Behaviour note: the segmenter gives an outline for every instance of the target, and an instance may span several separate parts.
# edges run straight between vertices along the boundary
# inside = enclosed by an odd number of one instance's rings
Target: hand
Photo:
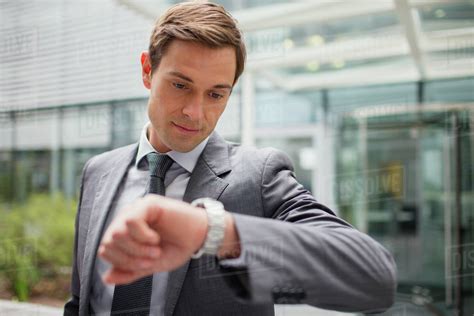
[[[207,216],[204,209],[193,207],[188,203],[152,194],[138,200],[121,211],[119,216],[114,219],[106,231],[98,250],[98,255],[112,265],[111,269],[104,274],[103,278],[106,283],[117,284],[129,283],[152,273],[173,270],[184,264],[203,244],[207,234]]]

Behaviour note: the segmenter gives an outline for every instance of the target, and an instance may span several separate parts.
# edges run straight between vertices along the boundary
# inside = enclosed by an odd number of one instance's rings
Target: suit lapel
[[[192,173],[183,198],[184,201],[189,203],[198,198],[207,197],[212,198],[217,200],[229,184],[219,177],[231,170],[229,159],[228,148],[227,143],[217,134],[213,133],[210,138],[206,147],[200,157]],[[190,260],[181,267],[169,273],[168,285],[165,303],[165,315],[170,316],[172,315],[180,293],[188,268]]]
[[[110,210],[113,199],[116,194],[121,182],[125,175],[136,154],[137,149],[137,145],[135,144],[124,148],[123,154],[112,157],[108,168],[101,177],[94,200],[90,217],[86,242],[83,261],[84,273],[81,279],[81,290],[80,297],[85,298],[82,308],[83,311],[88,311],[90,295],[89,295],[94,266],[97,250],[105,223]]]

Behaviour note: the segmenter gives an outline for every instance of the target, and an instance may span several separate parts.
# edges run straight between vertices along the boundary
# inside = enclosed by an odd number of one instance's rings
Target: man
[[[208,3],[183,3],[170,8],[157,23],[151,37],[149,51],[142,54],[141,62],[144,87],[150,90],[148,106],[149,123],[144,129],[138,143],[96,156],[87,162],[84,168],[77,218],[72,283],[72,297],[65,305],[65,315],[164,315],[274,315],[274,303],[298,303],[342,311],[382,311],[392,304],[396,285],[395,266],[391,255],[379,244],[334,215],[332,211],[317,202],[295,179],[291,163],[286,155],[273,149],[256,150],[226,142],[213,130],[244,67],[245,49],[241,35],[232,18],[221,6]]]

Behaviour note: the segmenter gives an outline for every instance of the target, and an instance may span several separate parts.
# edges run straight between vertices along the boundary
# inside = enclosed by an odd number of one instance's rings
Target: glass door
[[[358,227],[380,241],[394,254],[398,268],[398,281],[397,302],[393,308],[404,314],[451,315],[473,315],[474,242],[473,237],[473,161],[472,112],[468,108],[451,110],[426,106],[415,111],[405,110],[385,115],[381,110],[345,117],[340,126],[339,141],[340,154],[338,155],[336,193],[341,214]]]

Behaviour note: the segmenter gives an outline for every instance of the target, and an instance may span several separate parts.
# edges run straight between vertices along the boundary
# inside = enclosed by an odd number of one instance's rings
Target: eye
[[[185,84],[179,83],[173,83],[173,86],[178,89],[182,90],[187,88]]]
[[[213,92],[212,92],[208,95],[212,98],[218,100],[224,97],[223,96],[223,95]]]

